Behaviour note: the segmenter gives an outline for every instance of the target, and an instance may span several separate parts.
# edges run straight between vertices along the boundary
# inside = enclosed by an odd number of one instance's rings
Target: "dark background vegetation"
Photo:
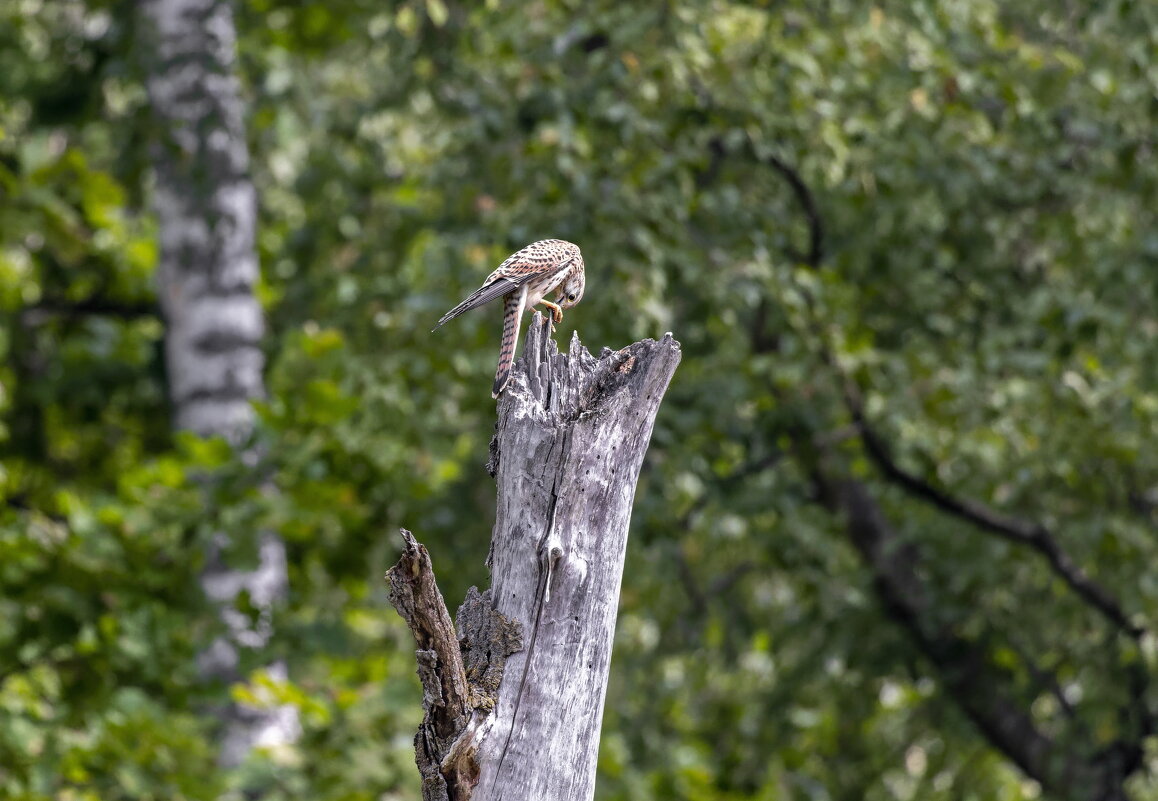
[[[594,350],[672,331],[684,349],[639,485],[602,740],[598,798],[631,800],[1158,798],[1154,776],[1158,502],[1158,6],[1142,1],[692,2],[238,1],[236,11],[248,131],[259,198],[268,399],[259,405],[263,464],[242,468],[224,443],[171,434],[153,276],[157,252],[145,152],[149,121],[132,3],[105,0],[5,0],[0,5],[0,736],[0,797],[19,799],[194,799],[235,796],[247,782],[272,799],[415,799],[419,789],[410,740],[421,709],[409,634],[383,598],[401,524],[429,544],[448,599],[483,581],[495,486],[483,471],[495,410],[489,392],[500,326],[498,309],[474,313],[431,335],[431,324],[515,248],[547,236],[579,242],[587,259],[587,297],[564,320]],[[288,660],[292,682],[203,687],[193,660],[220,624],[196,587],[207,538],[228,531],[236,564],[252,562],[254,535],[269,528],[288,541],[292,594],[277,616],[273,653]],[[223,692],[256,699],[265,685],[303,717],[300,743],[256,756],[236,773],[215,769],[214,721],[200,711]]]

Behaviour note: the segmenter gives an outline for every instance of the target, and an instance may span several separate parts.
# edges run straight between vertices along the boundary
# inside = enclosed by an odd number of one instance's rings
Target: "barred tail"
[[[520,328],[522,315],[527,295],[527,289],[525,285],[517,291],[509,293],[505,298],[504,311],[504,325],[498,365],[491,397],[498,398],[505,387],[510,377]]]

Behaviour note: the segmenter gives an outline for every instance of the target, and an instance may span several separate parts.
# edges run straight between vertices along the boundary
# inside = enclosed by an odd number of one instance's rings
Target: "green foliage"
[[[386,604],[382,579],[402,524],[429,544],[449,600],[482,581],[494,489],[482,469],[494,419],[489,387],[499,327],[494,313],[471,313],[432,334],[431,324],[514,248],[548,235],[578,241],[588,261],[588,296],[566,316],[592,350],[672,330],[686,353],[659,420],[639,489],[602,743],[600,799],[1020,799],[1040,793],[965,717],[928,661],[882,608],[867,569],[815,492],[810,454],[827,442],[870,487],[901,536],[922,548],[939,624],[981,644],[1042,731],[1070,745],[1069,713],[1036,671],[1047,671],[1099,747],[1128,735],[1124,661],[1155,667],[1151,640],[1132,650],[1034,554],[935,510],[883,479],[853,434],[839,379],[849,375],[865,398],[866,413],[905,469],[950,492],[1050,526],[1067,552],[1143,623],[1158,613],[1153,492],[1158,483],[1158,244],[1154,40],[1158,19],[1150,3],[881,2],[486,3],[247,0],[236,9],[254,167],[261,203],[262,298],[269,316],[267,398],[259,407],[263,464],[243,467],[223,443],[171,437],[151,276],[157,251],[140,172],[148,130],[129,3],[21,0],[0,7],[0,583],[0,796],[17,799],[240,798],[246,786],[265,786],[268,798],[418,798],[410,739],[421,710],[409,635]],[[289,544],[292,596],[277,618],[274,651],[290,663],[290,685],[253,678],[233,688],[199,685],[193,660],[219,624],[195,588],[207,539],[218,530],[232,535],[231,561],[248,563],[258,530],[276,529]],[[236,773],[217,771],[210,708],[228,695],[300,708],[305,732],[297,746],[258,756]],[[1149,755],[1129,788],[1136,799],[1156,798]]]

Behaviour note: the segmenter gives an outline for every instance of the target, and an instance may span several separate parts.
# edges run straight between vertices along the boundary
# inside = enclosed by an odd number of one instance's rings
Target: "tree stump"
[[[488,470],[498,483],[497,515],[491,545],[492,588],[481,594],[473,587],[457,616],[457,632],[453,632],[425,550],[405,531],[406,547],[398,564],[388,573],[392,602],[416,635],[426,715],[415,742],[425,801],[508,800],[589,801],[593,796],[599,737],[632,504],[638,477],[659,405],[680,359],[679,345],[670,334],[593,357],[574,335],[567,354],[560,354],[550,335],[550,322],[537,313],[527,333],[524,352],[501,399]]]

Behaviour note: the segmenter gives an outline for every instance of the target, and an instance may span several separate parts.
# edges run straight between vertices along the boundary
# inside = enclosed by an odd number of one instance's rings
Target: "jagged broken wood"
[[[493,709],[505,658],[522,647],[520,626],[497,613],[490,601],[490,591],[480,594],[473,586],[457,615],[458,633],[437,587],[428,552],[409,531],[402,529],[403,551],[398,563],[387,574],[391,602],[416,636],[418,671],[424,690],[423,704],[425,715],[415,739],[416,759],[423,782],[423,799],[461,799],[470,797],[456,791],[460,787],[472,787],[478,778],[476,735],[485,733],[488,716]]]
[[[425,801],[552,799],[556,801],[589,801],[593,796],[599,736],[633,497],[658,408],[680,358],[679,346],[670,335],[592,357],[574,335],[567,354],[560,354],[550,335],[550,321],[536,314],[527,334],[524,352],[499,403],[499,418],[487,468],[498,483],[497,515],[491,543],[492,588],[483,594],[472,588],[458,614],[454,632],[425,550],[405,531],[403,556],[389,574],[391,599],[416,636],[426,715],[415,741]]]

